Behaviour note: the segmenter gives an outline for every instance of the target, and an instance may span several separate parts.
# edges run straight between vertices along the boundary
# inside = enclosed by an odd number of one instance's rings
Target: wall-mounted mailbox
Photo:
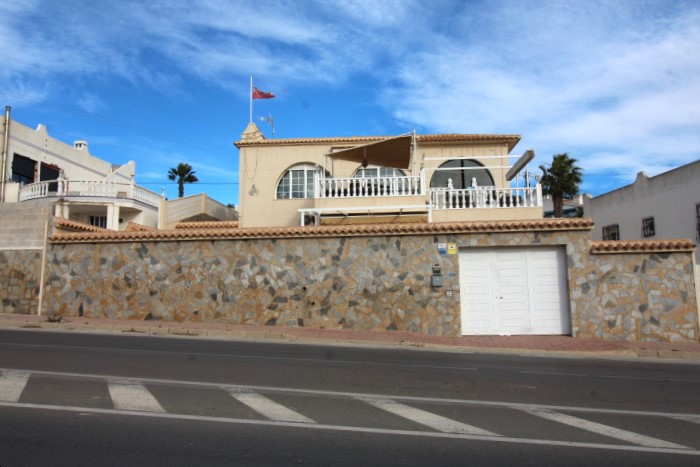
[[[434,287],[442,287],[443,285],[443,277],[441,273],[441,269],[440,265],[436,263],[436,264],[433,265],[432,270],[433,272],[431,280],[431,285]]]

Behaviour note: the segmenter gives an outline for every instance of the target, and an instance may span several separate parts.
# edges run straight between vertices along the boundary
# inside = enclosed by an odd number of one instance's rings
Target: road
[[[418,349],[374,348],[227,341],[155,336],[110,335],[13,330],[0,332],[0,465],[254,465],[588,465],[697,465],[700,461],[700,367],[695,364],[616,359],[559,358],[441,352]]]

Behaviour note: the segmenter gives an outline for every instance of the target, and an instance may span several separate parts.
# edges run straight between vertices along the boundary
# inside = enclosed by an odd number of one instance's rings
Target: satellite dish
[[[511,181],[530,161],[534,159],[535,154],[533,149],[529,149],[519,158],[506,174],[506,180]]]

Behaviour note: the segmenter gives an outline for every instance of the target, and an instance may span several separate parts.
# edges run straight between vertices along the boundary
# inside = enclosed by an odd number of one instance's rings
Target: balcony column
[[[107,229],[117,231],[119,230],[119,223],[120,207],[116,205],[111,205],[111,204],[107,206]]]

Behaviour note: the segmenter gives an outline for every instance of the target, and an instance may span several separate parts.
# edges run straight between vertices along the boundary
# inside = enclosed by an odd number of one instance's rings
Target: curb
[[[180,323],[146,322],[110,322],[106,320],[78,318],[59,322],[51,322],[40,316],[32,315],[0,315],[0,329],[8,329],[44,331],[63,331],[162,336],[264,341],[283,342],[289,343],[347,345],[371,347],[390,347],[473,353],[537,355],[555,357],[585,357],[632,358],[682,361],[686,363],[696,362],[700,364],[700,344],[696,350],[654,349],[653,344],[645,342],[643,347],[631,348],[622,346],[618,349],[593,349],[588,346],[584,349],[562,349],[530,347],[504,347],[465,345],[442,342],[429,342],[429,336],[417,335],[415,340],[399,335],[377,333],[365,339],[357,336],[322,335],[329,331],[305,329],[295,332],[296,328],[284,329],[244,329],[244,324],[233,329],[226,325],[217,326],[205,323],[189,323],[189,327]]]

